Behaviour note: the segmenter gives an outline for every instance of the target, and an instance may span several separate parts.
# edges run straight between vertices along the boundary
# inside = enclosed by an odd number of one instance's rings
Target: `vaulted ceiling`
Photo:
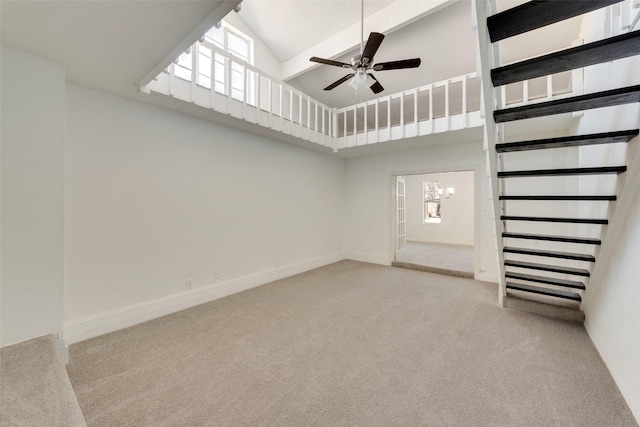
[[[1,43],[66,66],[68,82],[127,97],[146,100],[137,90],[138,83],[153,76],[237,5],[239,0],[207,0],[131,1],[103,0],[80,1],[47,0],[39,1],[1,0]],[[321,89],[349,72],[341,68],[311,63],[308,59],[313,55],[347,62],[360,51],[360,0],[244,0],[238,16],[281,63],[281,79],[333,108],[349,105],[374,97],[369,91],[357,93],[345,83],[329,93]],[[365,39],[371,30],[387,35],[374,59],[378,62],[417,57],[423,58],[419,69],[375,72],[385,89],[382,96],[474,71],[476,60],[476,40],[472,25],[472,9],[470,0],[364,0],[364,25]],[[579,21],[574,20],[550,32],[544,40],[537,38],[516,40],[513,45],[502,45],[503,56],[507,61],[566,46],[578,36]],[[501,0],[501,4],[511,6],[524,0]]]

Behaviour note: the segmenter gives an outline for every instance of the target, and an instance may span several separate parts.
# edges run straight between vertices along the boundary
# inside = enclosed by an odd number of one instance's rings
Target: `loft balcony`
[[[175,61],[141,90],[147,93],[156,92],[187,102],[338,151],[343,149],[483,126],[484,122],[481,106],[481,85],[476,73],[470,73],[342,108],[329,107],[205,40],[194,43],[190,53],[191,63],[189,69]],[[547,101],[581,94],[583,89],[583,69],[576,70],[503,86],[501,90],[507,106],[515,106]]]

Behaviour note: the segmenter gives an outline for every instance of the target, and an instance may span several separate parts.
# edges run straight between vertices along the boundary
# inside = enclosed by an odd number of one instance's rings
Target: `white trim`
[[[64,338],[67,344],[71,344],[111,332],[182,310],[256,287],[277,280],[281,279],[340,261],[344,259],[343,253],[335,253],[237,278],[199,288],[186,291],[92,316],[69,322],[64,323]]]
[[[640,424],[640,403],[633,400],[631,395],[626,388],[625,383],[623,380],[623,376],[613,369],[611,361],[616,358],[608,352],[603,350],[607,347],[597,340],[597,334],[593,334],[587,317],[583,323],[584,326],[590,338],[605,364],[628,406],[637,423]]]

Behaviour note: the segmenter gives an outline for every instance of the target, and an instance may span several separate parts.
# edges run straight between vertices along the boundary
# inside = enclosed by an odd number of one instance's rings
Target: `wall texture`
[[[406,238],[411,241],[466,245],[474,245],[474,219],[475,215],[474,206],[475,202],[474,171],[460,171],[454,172],[405,176],[406,188]],[[441,201],[441,223],[423,223],[423,185],[424,181],[438,181],[445,193],[448,186],[455,189],[455,193],[448,198],[443,194]]]
[[[1,194],[1,278],[2,286],[0,347],[47,334],[61,335],[63,278],[64,136],[65,71],[61,66],[30,55],[2,47],[1,56],[2,127]]]
[[[640,309],[640,295],[638,254],[640,250],[640,158],[638,152],[640,138],[636,138],[624,147],[604,146],[580,148],[580,166],[590,166],[606,164],[620,164],[625,160],[630,161],[627,173],[620,175],[618,182],[624,182],[624,192],[618,191],[619,199],[615,204],[616,211],[607,232],[595,270],[589,283],[583,306],[586,318],[585,326],[636,417],[640,422]],[[585,92],[592,92],[640,84],[640,57],[636,56],[588,68],[585,73]],[[576,133],[587,133],[638,128],[640,124],[640,103],[617,107],[586,111],[576,127]],[[605,37],[605,16],[600,12],[589,15],[583,27],[583,36],[587,42]],[[615,184],[584,178],[579,185],[582,193],[615,189]],[[604,208],[593,205],[586,205],[583,212],[585,216],[596,214]]]
[[[227,286],[232,281],[316,260],[320,264],[337,260],[340,254],[344,197],[344,163],[342,159],[275,141],[177,113],[69,85],[67,90],[66,187],[65,210],[65,317],[70,333],[82,332],[82,322],[93,328],[102,316],[106,321],[124,311],[133,316],[147,304],[153,312],[156,302],[181,301],[185,292],[193,292],[196,299],[198,290]]]

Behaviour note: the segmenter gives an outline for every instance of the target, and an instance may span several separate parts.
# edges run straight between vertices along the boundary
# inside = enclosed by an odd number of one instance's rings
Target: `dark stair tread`
[[[628,130],[582,135],[577,135],[573,136],[524,141],[496,144],[496,151],[500,153],[505,152],[521,151],[543,149],[558,148],[613,143],[625,143],[636,137],[639,133],[639,129]]]
[[[498,123],[540,117],[551,115],[619,105],[635,102],[640,102],[640,85],[627,87],[572,97],[554,100],[522,106],[503,109],[494,111],[494,120]]]
[[[593,255],[576,253],[563,252],[557,251],[553,251],[534,249],[523,248],[509,247],[504,247],[502,252],[509,253],[513,253],[527,255],[539,256],[574,260],[591,262],[595,262],[595,258]]]
[[[552,289],[537,286],[508,282],[506,284],[506,288],[519,291],[528,292],[549,296],[577,301],[582,301],[581,295],[575,292]]]
[[[616,201],[618,196],[612,195],[583,195],[579,196],[561,195],[501,195],[498,200],[518,200],[541,201]]]
[[[580,15],[620,2],[622,0],[595,0],[587,1],[583,0],[569,1],[538,0],[529,2],[488,17],[487,24],[491,42],[495,42]]]
[[[532,170],[508,171],[504,171],[498,172],[498,178],[526,177],[541,176],[562,176],[585,175],[614,174],[619,174],[625,172],[628,168],[625,166],[614,166],[610,167],[595,167],[573,168],[552,169]]]
[[[508,271],[505,272],[505,277],[508,278],[521,280],[525,280],[533,282],[547,284],[557,286],[561,286],[569,288],[585,290],[586,288],[583,282],[576,281],[563,279],[559,279],[535,275],[519,273]]]
[[[571,218],[549,217],[538,217],[520,216],[502,215],[500,220],[515,220],[522,221],[545,222],[570,223],[591,224],[597,224],[604,225],[608,224],[608,219],[582,218]]]
[[[505,266],[515,267],[529,269],[574,275],[588,277],[590,277],[590,272],[586,269],[576,268],[561,266],[545,264],[534,263],[515,260],[506,259],[504,262]]]
[[[502,234],[502,238],[517,238],[521,239],[534,240],[551,241],[584,244],[600,245],[602,240],[594,238],[582,238],[562,236],[550,235],[544,235],[524,233],[504,232]]]
[[[586,44],[555,52],[520,62],[503,66],[492,70],[491,75],[494,86],[500,86],[583,67],[611,61],[640,54],[640,31],[634,31]]]

